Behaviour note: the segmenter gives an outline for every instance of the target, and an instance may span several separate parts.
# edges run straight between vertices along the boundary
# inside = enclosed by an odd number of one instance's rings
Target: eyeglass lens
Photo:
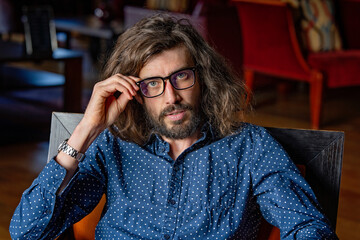
[[[189,88],[194,85],[195,76],[194,71],[191,69],[186,69],[179,71],[172,74],[168,77],[172,86],[177,90],[181,90]],[[140,89],[144,96],[149,97],[153,97],[161,95],[163,93],[165,86],[165,79],[167,78],[162,78],[158,77],[160,78],[154,78],[146,79],[141,82],[140,83]]]

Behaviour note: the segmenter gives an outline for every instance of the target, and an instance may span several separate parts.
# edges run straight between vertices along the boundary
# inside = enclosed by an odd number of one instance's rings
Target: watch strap
[[[75,149],[69,145],[68,146],[68,142],[67,144],[68,139],[66,139],[60,144],[58,148],[58,152],[63,152],[68,155],[74,158],[78,161],[80,162],[84,159],[85,155],[84,154],[79,152]]]

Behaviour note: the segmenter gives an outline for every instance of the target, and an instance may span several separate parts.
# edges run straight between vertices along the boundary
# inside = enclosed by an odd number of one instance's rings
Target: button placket
[[[178,210],[179,212],[178,206],[180,195],[181,189],[182,173],[181,169],[178,165],[178,161],[175,166],[174,164],[173,170],[171,175],[171,179],[169,183],[169,191],[165,214],[164,239],[165,235],[172,236],[176,227],[178,215]]]
[[[175,205],[176,203],[177,202],[173,199],[170,199],[169,202],[171,205]]]

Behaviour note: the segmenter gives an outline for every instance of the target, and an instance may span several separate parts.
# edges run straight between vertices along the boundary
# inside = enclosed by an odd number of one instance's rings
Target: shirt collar
[[[169,148],[169,144],[165,141],[163,140],[161,136],[155,133],[151,133],[148,139],[143,146],[144,148],[148,149],[152,149],[153,152],[158,152],[158,149],[161,149],[161,151],[166,151],[167,153],[170,149]],[[216,139],[216,135],[214,132],[213,128],[209,122],[206,122],[201,128],[201,137],[196,141],[194,145],[196,145],[202,143],[205,145],[210,142],[212,142]]]

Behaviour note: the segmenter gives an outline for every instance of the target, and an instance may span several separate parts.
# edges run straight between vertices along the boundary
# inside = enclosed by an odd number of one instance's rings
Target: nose
[[[166,79],[165,82],[165,86],[164,95],[167,104],[173,104],[180,101],[181,99],[180,95],[179,95],[177,90],[172,86],[169,79]]]

